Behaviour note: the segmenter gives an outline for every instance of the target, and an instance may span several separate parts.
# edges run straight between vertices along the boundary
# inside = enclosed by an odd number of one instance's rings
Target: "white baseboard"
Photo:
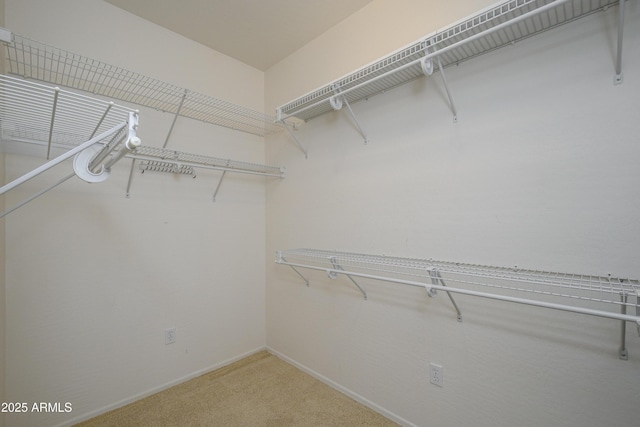
[[[393,413],[360,395],[350,390],[319,373],[301,364],[272,348],[267,345],[266,350],[270,353],[280,358],[324,383],[342,393],[362,404],[379,413],[389,419],[405,427],[417,427],[416,425]]]
[[[206,368],[194,372],[182,377],[156,387],[134,395],[127,398],[105,406],[96,410],[75,417],[53,427],[69,427],[80,422],[88,420],[102,414],[126,405],[179,384],[207,373],[223,367],[257,353],[266,349],[265,346],[252,350]]]

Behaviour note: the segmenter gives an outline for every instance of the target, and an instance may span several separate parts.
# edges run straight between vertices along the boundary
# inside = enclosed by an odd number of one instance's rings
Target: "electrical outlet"
[[[172,344],[176,342],[176,329],[174,328],[167,328],[169,329],[165,329],[165,345],[167,345]]]
[[[430,363],[429,367],[430,383],[431,383],[440,387],[443,387],[443,367],[439,365],[432,363]]]

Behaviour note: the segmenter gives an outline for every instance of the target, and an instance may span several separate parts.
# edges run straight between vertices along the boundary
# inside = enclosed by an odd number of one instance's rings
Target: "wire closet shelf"
[[[140,140],[137,136],[138,116],[136,111],[105,101],[96,99],[32,82],[6,76],[0,74],[0,134],[4,151],[8,144],[27,144],[43,152],[45,146],[47,162],[8,183],[0,188],[0,196],[73,157],[73,172],[12,208],[0,213],[1,218],[75,176],[89,182],[101,182],[108,178],[112,166],[122,158],[140,145]],[[49,161],[54,150],[62,149],[62,153]]]
[[[361,285],[353,279],[357,277],[426,288],[428,296],[435,296],[437,291],[446,292],[457,311],[459,321],[462,315],[451,294],[460,294],[608,318],[621,321],[623,331],[619,357],[627,359],[624,341],[626,322],[635,322],[640,336],[640,281],[635,279],[531,270],[421,259],[416,259],[310,249],[277,250],[276,263],[289,266],[309,284],[308,280],[300,273],[299,268],[324,271],[332,280],[344,274],[358,287],[366,299],[367,295]]]
[[[48,151],[55,147],[65,150],[73,148],[101,133],[118,125],[127,120],[129,113],[135,113],[135,110],[123,106],[53,87],[0,74],[0,129],[2,140],[48,146]]]
[[[11,42],[6,44],[7,69],[9,74],[57,85],[143,106],[212,124],[256,135],[263,136],[281,131],[282,127],[273,117],[235,104],[193,91],[74,53],[44,44],[13,33]]]
[[[278,107],[276,117],[281,121],[294,117],[306,121],[330,111],[340,109],[343,102],[347,105],[365,99],[422,76],[429,75],[437,68],[442,69],[527,38],[618,4],[623,5],[624,0],[510,0],[483,10],[472,16],[434,33],[373,63]],[[454,117],[456,113],[451,96],[449,96]],[[621,74],[617,64],[616,73]]]
[[[232,172],[284,178],[284,168],[188,153],[156,147],[142,146],[136,135],[138,124],[138,111],[120,105],[27,80],[0,74],[0,134],[3,151],[11,151],[10,144],[19,144],[18,152],[27,152],[38,155],[46,153],[48,162],[0,188],[1,195],[74,156],[74,172],[19,205],[0,214],[2,217],[38,197],[76,175],[87,182],[100,182],[108,178],[111,166],[124,157],[133,159],[131,171],[137,159],[142,161],[139,169],[159,172],[182,173],[189,171],[195,178],[195,167],[223,171],[214,196],[214,201],[225,173]],[[132,173],[130,173],[127,194],[131,184]],[[54,151],[58,156],[49,160]],[[25,146],[32,148],[25,151]]]

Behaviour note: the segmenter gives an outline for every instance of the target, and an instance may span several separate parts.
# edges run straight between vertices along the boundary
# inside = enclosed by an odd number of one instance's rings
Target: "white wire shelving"
[[[457,111],[445,76],[444,69],[480,55],[517,42],[615,5],[619,5],[617,56],[615,62],[614,84],[622,83],[622,51],[624,7],[625,0],[509,0],[490,7],[452,25],[429,35],[416,42],[315,90],[278,107],[275,116],[287,129],[301,150],[307,155],[305,150],[287,125],[286,120],[294,117],[300,120],[306,121],[333,110],[339,110],[345,105],[366,143],[367,136],[354,114],[350,104],[370,97],[417,78],[428,75],[439,69],[448,97],[454,121],[457,121]]]
[[[141,141],[137,136],[138,118],[137,111],[105,101],[73,93],[56,87],[52,87],[3,75],[0,75],[0,133],[2,144],[13,143],[36,145],[46,147],[47,162],[33,170],[10,182],[0,188],[0,196],[31,179],[74,157],[72,173],[17,205],[0,214],[0,218],[15,210],[75,176],[89,182],[101,182],[108,178],[112,165],[137,148]],[[53,148],[63,150],[63,153],[50,160]]]
[[[53,84],[147,107],[180,116],[260,136],[282,131],[282,125],[276,122],[275,117],[219,99],[193,91],[96,60],[33,40],[13,33],[11,42],[6,44],[7,69],[9,74]]]
[[[2,141],[47,145],[47,150],[50,154],[52,148],[70,149],[107,130],[127,120],[128,114],[136,111],[120,105],[49,86],[4,75],[0,75],[0,128]]]
[[[309,286],[309,282],[299,269],[309,269],[323,271],[332,279],[344,274],[367,299],[366,290],[353,278],[362,278],[425,288],[428,296],[435,296],[438,291],[446,292],[457,312],[458,320],[462,320],[462,314],[452,295],[459,294],[607,318],[621,321],[621,340],[619,355],[621,359],[628,359],[625,343],[626,321],[635,323],[640,336],[640,281],[634,279],[530,270],[420,259],[415,259],[310,249],[277,250],[276,263],[290,266]]]
[[[195,179],[198,168],[222,171],[221,175],[213,195],[213,201],[215,201],[222,182],[228,172],[284,178],[285,172],[283,167],[274,166],[238,161],[182,152],[158,147],[142,146],[126,156],[135,160],[132,164],[132,173],[135,166],[135,161],[140,160],[139,168],[142,173],[146,171],[190,175]],[[131,173],[127,189],[127,196],[129,196],[132,175]]]
[[[0,188],[1,195],[74,156],[74,172],[16,206],[0,214],[4,216],[75,176],[89,182],[99,182],[108,178],[111,166],[124,157],[133,159],[127,187],[127,196],[130,189],[135,162],[141,160],[140,169],[158,172],[183,173],[199,168],[223,171],[214,194],[214,201],[226,172],[240,173],[284,178],[284,168],[218,158],[143,145],[136,135],[138,124],[138,114],[135,110],[109,102],[32,81],[0,74],[0,139],[3,146],[10,144],[26,145],[46,151],[47,163]],[[49,160],[54,149],[63,153]],[[8,147],[2,147],[6,152]]]

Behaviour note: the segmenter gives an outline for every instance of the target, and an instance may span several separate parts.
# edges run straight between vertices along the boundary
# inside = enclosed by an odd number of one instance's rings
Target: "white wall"
[[[126,160],[116,165],[109,181],[89,185],[75,178],[6,217],[6,400],[21,402],[71,402],[72,413],[9,415],[7,423],[12,426],[43,426],[79,420],[265,347],[264,281],[265,187],[261,177],[227,175],[214,204],[211,198],[221,174],[199,170],[197,179],[137,172],[132,181],[131,198],[124,198],[130,163]],[[264,73],[163,30],[99,0],[6,0],[6,26],[18,34],[255,109],[264,106]],[[179,118],[168,148],[264,164],[264,138]],[[139,133],[145,145],[162,146],[173,116],[141,108]],[[71,170],[68,163],[7,194],[9,207]],[[42,158],[6,154],[6,173],[9,180],[44,162]],[[176,327],[177,343],[164,345],[164,329]]]
[[[5,402],[5,327],[6,323],[5,316],[5,276],[4,273],[0,275],[0,401]],[[3,273],[6,269],[5,256],[5,222],[3,217],[0,221],[0,266],[2,266]],[[4,184],[4,153],[0,152],[0,185]],[[0,0],[0,26],[4,26],[4,0]],[[0,56],[0,71],[4,73],[4,51]],[[0,427],[5,427],[5,417],[3,413],[0,413]],[[0,211],[4,211],[4,194],[0,198]]]
[[[624,46],[624,85],[613,86],[617,7],[446,70],[459,112],[459,123],[454,123],[437,73],[352,106],[371,139],[365,146],[345,112],[331,113],[306,122],[296,134],[309,151],[307,160],[285,133],[267,139],[267,162],[287,165],[287,180],[267,183],[267,288],[267,346],[362,399],[401,422],[414,425],[539,426],[623,426],[635,423],[640,392],[640,341],[634,327],[627,328],[628,361],[618,360],[619,322],[469,298],[457,297],[465,320],[459,324],[446,296],[430,299],[418,289],[360,280],[370,296],[367,302],[348,280],[329,281],[324,273],[306,272],[311,282],[309,289],[290,268],[272,263],[275,250],[305,247],[561,271],[639,277],[637,258],[640,247],[637,126],[640,86],[640,6],[628,1]],[[386,7],[395,2],[381,0],[343,22],[266,73],[267,105],[277,106],[347,72],[376,58],[358,54],[395,33],[387,24],[412,15],[425,1],[405,1],[405,9]],[[429,385],[427,375],[429,361],[444,365],[444,388]],[[429,2],[434,15],[452,2]],[[426,23],[422,35],[438,29]],[[375,52],[381,57],[395,48]]]

